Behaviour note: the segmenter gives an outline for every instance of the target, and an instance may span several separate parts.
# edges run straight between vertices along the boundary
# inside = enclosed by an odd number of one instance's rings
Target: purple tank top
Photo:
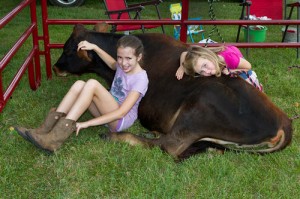
[[[116,72],[111,88],[110,92],[118,102],[120,105],[124,102],[130,91],[136,91],[140,93],[141,94],[138,100],[137,101],[124,118],[122,128],[125,129],[131,126],[137,118],[138,112],[138,106],[142,98],[145,94],[148,88],[148,84],[149,82],[147,74],[145,70],[142,70],[142,71],[135,74],[127,74],[120,68],[118,64],[117,63],[117,68]]]

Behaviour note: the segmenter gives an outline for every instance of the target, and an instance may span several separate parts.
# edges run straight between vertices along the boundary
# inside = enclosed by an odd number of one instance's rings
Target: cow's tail
[[[292,131],[293,133],[292,126],[292,120],[287,118],[282,121],[284,121],[281,128],[277,131],[277,135],[269,140],[270,145],[269,143],[270,148],[259,151],[261,153],[269,153],[281,150],[285,148],[291,143],[292,137]]]
[[[270,153],[284,149],[288,144],[286,134],[282,129],[280,129],[275,137],[274,137],[267,142],[266,141],[267,146],[268,147],[264,149],[260,149],[255,152],[263,154],[266,153]]]
[[[286,120],[286,124],[281,128],[278,130],[275,136],[259,143],[253,144],[243,144],[212,138],[203,138],[198,141],[208,141],[222,146],[226,148],[227,149],[237,151],[241,151],[253,153],[257,153],[261,154],[270,153],[281,150],[285,148],[289,145],[292,139],[292,131],[291,120]]]
[[[285,134],[283,130],[279,130],[277,135],[271,139],[270,140],[255,144],[243,144],[222,140],[221,140],[213,138],[203,138],[198,141],[206,141],[214,143],[222,146],[226,149],[232,150],[235,151],[244,152],[257,153],[261,154],[274,152],[283,149],[287,145],[286,138]]]
[[[292,120],[286,117],[284,117],[283,119],[282,117],[282,122],[281,126],[278,130],[275,136],[259,144],[258,148],[255,148],[253,152],[259,153],[261,154],[270,153],[282,150],[288,146],[291,142],[292,138]]]

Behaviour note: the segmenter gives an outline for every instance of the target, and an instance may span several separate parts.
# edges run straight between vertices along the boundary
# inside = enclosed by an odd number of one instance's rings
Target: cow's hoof
[[[158,138],[155,136],[157,135],[151,132],[145,132],[147,133],[142,133],[138,134],[139,136],[149,139],[153,139]]]
[[[107,133],[100,133],[99,135],[100,139],[105,140],[109,140],[109,137]]]

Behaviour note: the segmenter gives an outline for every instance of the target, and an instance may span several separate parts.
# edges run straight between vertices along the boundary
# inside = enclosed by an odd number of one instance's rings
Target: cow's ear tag
[[[89,57],[87,51],[85,50],[78,50],[77,53],[78,57],[85,60],[89,62],[92,62],[91,58]]]
[[[108,32],[109,25],[107,23],[103,22],[104,23],[99,23],[95,24],[94,29],[95,31],[100,32]]]

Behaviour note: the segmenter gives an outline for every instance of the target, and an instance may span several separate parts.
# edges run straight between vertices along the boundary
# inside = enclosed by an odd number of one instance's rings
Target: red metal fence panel
[[[41,77],[40,66],[40,61],[38,45],[37,17],[36,16],[36,0],[24,0],[14,9],[3,18],[0,21],[0,29],[2,32],[7,24],[25,8],[29,6],[31,14],[31,23],[8,52],[5,55],[0,61],[0,112],[1,112],[21,79],[25,71],[28,69],[28,74],[30,87],[34,90],[37,89],[40,84]],[[2,75],[3,70],[4,70],[13,57],[29,37],[31,34],[33,41],[32,49],[29,50],[28,56],[18,70],[6,89],[3,88]]]

